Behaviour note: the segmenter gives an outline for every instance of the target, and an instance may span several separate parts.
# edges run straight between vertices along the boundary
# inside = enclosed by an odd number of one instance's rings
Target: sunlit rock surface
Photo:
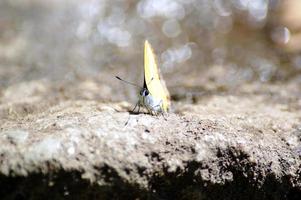
[[[3,117],[1,128],[0,149],[1,197],[6,198],[78,198],[78,194],[83,198],[93,197],[109,199],[113,198],[168,199],[239,199],[243,196],[247,199],[276,199],[280,198],[297,199],[301,192],[300,169],[301,132],[300,111],[262,95],[228,96],[213,95],[195,104],[174,103],[174,112],[163,116],[153,116],[144,114],[132,115],[125,111],[130,109],[129,103],[106,104],[93,101],[63,101],[53,106],[38,108],[39,112],[33,111],[27,115],[14,113],[14,105],[7,105],[13,112]],[[11,193],[4,190],[9,183]]]

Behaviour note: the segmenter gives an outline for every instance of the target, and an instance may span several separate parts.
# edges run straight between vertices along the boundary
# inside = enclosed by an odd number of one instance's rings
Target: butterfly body
[[[143,87],[140,87],[135,84],[124,80],[116,76],[116,78],[122,81],[140,88],[139,98],[138,102],[132,111],[136,111],[135,110],[138,105],[138,112],[140,111],[140,107],[145,107],[150,114],[155,114],[167,112],[169,110],[170,102],[170,97],[159,69],[157,66],[156,58],[150,43],[146,40],[144,44],[144,82]]]
[[[152,96],[149,92],[147,88],[143,88],[140,92],[139,99],[139,103],[138,101],[139,106],[145,107],[151,114],[163,113],[164,112],[163,107],[163,103],[162,99],[157,99]]]
[[[169,93],[166,87],[156,61],[155,55],[151,46],[149,42],[146,39],[144,46],[144,83],[143,87],[140,92],[139,99],[139,103],[138,101],[139,106],[144,106],[151,114],[156,113],[154,114],[160,113],[167,112],[169,108],[170,104],[170,100]]]

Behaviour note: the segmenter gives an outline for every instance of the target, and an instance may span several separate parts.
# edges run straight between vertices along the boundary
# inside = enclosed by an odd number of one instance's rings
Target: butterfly
[[[133,110],[133,113],[138,105],[138,112],[140,111],[140,107],[146,108],[150,114],[155,115],[169,111],[170,103],[170,96],[157,64],[155,55],[153,49],[147,39],[144,44],[144,80],[143,87],[140,88],[139,99],[136,105]],[[122,78],[117,77],[119,80],[125,81],[121,79]],[[135,85],[129,82],[124,81],[130,84]]]

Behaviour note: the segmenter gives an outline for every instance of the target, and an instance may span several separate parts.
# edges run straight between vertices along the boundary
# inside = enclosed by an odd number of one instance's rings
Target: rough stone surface
[[[104,103],[87,100],[78,101],[70,100],[47,104],[40,100],[38,104],[16,102],[3,105],[0,110],[2,114],[0,140],[0,196],[6,199],[28,198],[35,199],[47,198],[66,199],[98,198],[106,199],[299,199],[301,192],[301,123],[300,102],[295,100],[290,104],[272,100],[263,95],[211,95],[194,104],[174,103],[173,112],[162,116],[153,116],[146,114],[128,114],[131,107],[128,103]]]

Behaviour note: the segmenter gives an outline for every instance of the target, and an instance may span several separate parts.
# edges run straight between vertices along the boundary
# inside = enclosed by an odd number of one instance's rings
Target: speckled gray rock
[[[80,196],[86,198],[90,195],[101,198],[184,199],[236,199],[240,197],[244,199],[267,199],[296,198],[301,192],[300,164],[301,136],[300,112],[292,111],[282,104],[266,104],[263,97],[257,96],[249,97],[221,96],[212,96],[211,101],[205,100],[196,105],[180,104],[175,105],[174,113],[163,116],[151,116],[146,114],[130,115],[126,111],[129,107],[128,103],[106,104],[90,101],[66,101],[46,109],[40,113],[33,113],[25,117],[3,118],[0,136],[0,150],[1,160],[0,165],[1,179],[6,183],[18,183],[16,189],[22,197],[46,197],[42,192],[54,191],[51,197],[59,198]],[[35,184],[35,190],[26,191],[30,184]],[[18,176],[22,181],[16,182]]]

